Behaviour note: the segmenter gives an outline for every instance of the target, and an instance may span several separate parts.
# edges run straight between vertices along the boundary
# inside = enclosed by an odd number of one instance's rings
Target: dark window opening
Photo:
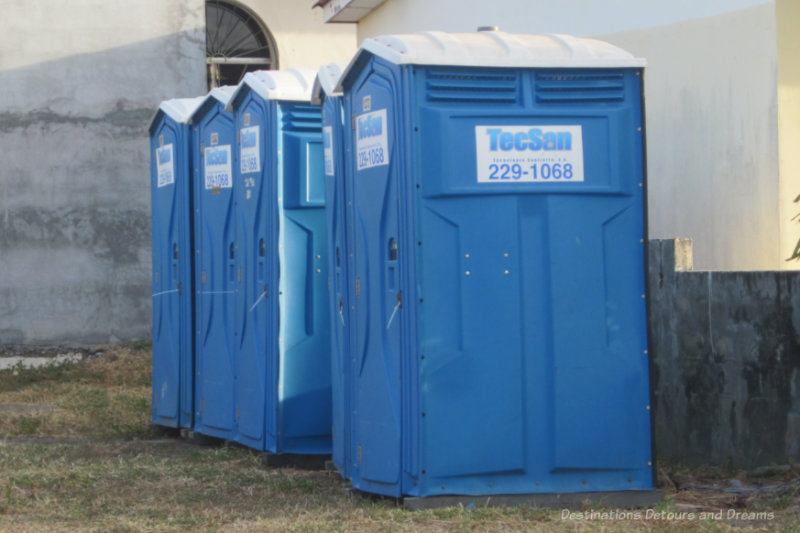
[[[217,0],[207,0],[206,5],[206,23],[207,79],[209,89],[223,85],[237,85],[248,71],[278,69],[278,64],[275,43],[268,30],[255,14],[235,3]]]

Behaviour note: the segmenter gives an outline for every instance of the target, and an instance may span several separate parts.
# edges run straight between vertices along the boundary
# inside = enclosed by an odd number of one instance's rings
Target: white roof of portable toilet
[[[342,83],[364,54],[374,55],[396,64],[438,65],[445,66],[576,68],[602,68],[645,67],[645,59],[635,57],[627,51],[603,41],[558,34],[533,35],[529,34],[511,34],[500,31],[482,31],[474,33],[450,33],[432,31],[413,34],[387,35],[365,40],[341,77],[336,90],[342,90]]]
[[[190,122],[194,121],[195,117],[206,105],[206,103],[213,99],[226,106],[236,89],[236,86],[222,86],[213,89],[201,100],[190,117]]]
[[[175,121],[179,123],[187,123],[196,109],[204,100],[205,96],[190,98],[183,98],[166,100],[161,103],[158,109]]]
[[[315,74],[312,69],[291,69],[282,70],[262,70],[247,73],[237,87],[228,104],[227,108],[229,111],[242,90],[247,86],[265,100],[279,100],[311,102],[311,89]]]
[[[336,90],[340,78],[347,64],[344,62],[335,62],[322,66],[314,79],[312,90],[312,103],[317,105],[321,104],[323,95],[328,96],[342,95],[341,91]]]
[[[199,106],[205,100],[204,96],[198,97],[173,99],[162,101],[158,108],[152,117],[150,123],[150,133],[152,134],[160,119],[161,115],[165,115],[178,123],[188,123],[191,117]]]

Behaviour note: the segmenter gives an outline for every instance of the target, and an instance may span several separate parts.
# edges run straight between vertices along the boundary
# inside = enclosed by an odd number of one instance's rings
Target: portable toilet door
[[[195,224],[194,228],[196,338],[195,432],[223,439],[234,439],[236,434],[236,420],[234,402],[234,349],[238,333],[234,310],[235,299],[241,283],[234,215],[233,174],[233,148],[235,141],[233,115],[223,110],[233,92],[234,87],[220,87],[212,90],[192,116],[194,151],[194,194]]]
[[[188,120],[203,98],[175,99],[162,102],[150,124],[151,180],[152,291],[152,423],[165,426],[191,428],[193,419],[193,356],[191,220],[191,186],[192,182],[191,133]]]
[[[312,90],[312,103],[322,106],[322,131],[325,183],[325,206],[327,230],[328,311],[329,316],[331,343],[332,441],[332,460],[343,477],[349,478],[347,433],[345,429],[345,418],[348,408],[346,404],[347,372],[350,366],[344,362],[349,352],[345,315],[349,317],[349,305],[347,296],[345,227],[344,144],[343,95],[335,89],[346,63],[332,63],[322,67],[317,73]]]
[[[259,71],[246,74],[229,103],[229,108],[235,113],[236,129],[240,138],[238,172],[236,186],[238,239],[243,243],[242,265],[243,291],[237,299],[237,322],[242,333],[236,352],[237,389],[240,443],[276,454],[330,454],[330,355],[326,276],[327,252],[325,233],[324,190],[320,108],[310,104],[313,71],[289,68],[284,71]]]
[[[645,207],[642,90],[643,61],[605,42],[561,36],[511,35],[496,31],[473,34],[424,33],[367,39],[344,73],[345,115],[354,124],[347,141],[348,254],[353,254],[350,275],[352,353],[349,422],[354,488],[394,496],[481,495],[652,490],[653,486],[645,276]]]

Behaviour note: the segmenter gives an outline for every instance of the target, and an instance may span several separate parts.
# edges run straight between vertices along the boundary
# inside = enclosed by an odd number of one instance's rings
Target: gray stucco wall
[[[150,337],[150,242],[149,154],[147,125],[161,99],[205,94],[204,0],[140,0],[51,2],[14,0],[4,2],[4,16],[0,24],[0,207],[0,343],[102,343]]]
[[[650,347],[653,358],[654,411],[657,452],[660,457],[700,463],[727,464],[748,467],[800,460],[800,272],[769,272],[675,271],[675,240],[649,241],[650,285]],[[678,242],[679,267],[692,252],[680,253],[686,242]]]

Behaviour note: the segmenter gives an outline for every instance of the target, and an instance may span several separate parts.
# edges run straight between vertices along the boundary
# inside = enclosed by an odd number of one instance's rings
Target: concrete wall
[[[654,363],[654,408],[657,454],[662,458],[679,459],[697,463],[730,464],[747,467],[798,461],[800,457],[800,272],[739,272],[675,271],[676,240],[650,241],[649,256],[650,349]],[[678,263],[687,264],[686,256],[692,253],[680,252]],[[678,242],[678,249],[685,248],[686,242]]]
[[[795,0],[678,0],[667,2],[642,2],[638,0],[583,1],[507,0],[488,1],[438,0],[388,0],[359,23],[358,40],[381,34],[434,30],[469,32],[482,25],[495,25],[510,33],[563,33],[604,39],[648,60],[646,87],[650,234],[660,239],[682,234],[695,240],[697,266],[704,269],[747,270],[792,268],[795,264],[785,263],[800,232],[800,225],[791,222],[792,200],[800,191],[795,135],[784,140],[783,133],[799,129],[797,94],[786,90],[796,77],[782,76],[781,124],[782,166],[779,180],[778,143],[778,49],[776,9],[780,8],[782,64],[787,72],[797,72],[798,7]]]
[[[95,0],[34,2],[27,0],[4,0],[0,32],[0,245],[0,343],[99,343],[150,336],[149,155],[146,127],[159,101],[169,97],[190,96],[205,93],[204,1],[200,0],[165,2],[154,0]]]
[[[161,100],[206,94],[205,1],[108,0],[2,0],[3,17],[0,21],[0,243],[0,344],[101,343],[149,337],[151,328],[149,155],[147,125]],[[348,60],[356,48],[355,25],[325,25],[309,3],[289,3],[278,0],[247,0],[244,4],[260,17],[275,38],[281,67],[317,67],[327,62]]]

